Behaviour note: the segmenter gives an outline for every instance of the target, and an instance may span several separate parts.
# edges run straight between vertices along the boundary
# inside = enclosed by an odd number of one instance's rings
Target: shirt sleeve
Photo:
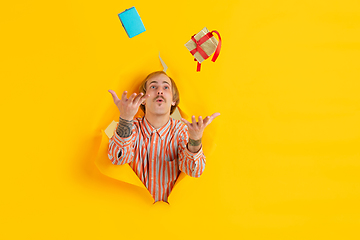
[[[108,157],[112,162],[115,165],[122,165],[126,163],[130,163],[133,160],[134,156],[134,146],[137,134],[135,124],[133,123],[132,133],[130,137],[124,138],[120,137],[117,133],[116,128],[113,136],[109,139]]]
[[[179,159],[179,167],[181,171],[192,177],[200,177],[204,170],[205,169],[206,159],[203,153],[202,146],[201,148],[197,153],[193,153],[188,150],[187,146],[189,137],[188,136],[188,132],[187,128],[185,128],[180,132],[179,137],[178,153]]]

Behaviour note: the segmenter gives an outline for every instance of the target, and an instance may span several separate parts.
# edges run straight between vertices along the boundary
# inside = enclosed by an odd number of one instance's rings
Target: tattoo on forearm
[[[121,118],[119,118],[119,124],[116,130],[117,134],[121,137],[124,138],[130,137],[132,133],[133,121],[129,121]]]
[[[189,138],[189,143],[188,141],[190,147],[191,146],[199,146],[201,143],[201,139],[197,140],[192,140],[194,139]]]

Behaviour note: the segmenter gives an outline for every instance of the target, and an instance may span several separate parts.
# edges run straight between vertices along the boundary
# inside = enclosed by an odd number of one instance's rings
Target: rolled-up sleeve
[[[179,167],[181,171],[192,177],[200,177],[203,172],[205,168],[206,160],[202,147],[201,148],[197,153],[193,153],[188,150],[187,146],[189,137],[188,138],[188,133],[187,128],[184,128],[179,135],[179,145],[178,149],[179,163]]]
[[[108,153],[108,157],[112,162],[115,165],[121,165],[126,163],[130,163],[133,160],[134,156],[134,146],[136,138],[136,129],[134,125],[133,126],[132,133],[130,137],[124,138],[120,137],[115,130],[114,135],[110,138],[109,143]]]

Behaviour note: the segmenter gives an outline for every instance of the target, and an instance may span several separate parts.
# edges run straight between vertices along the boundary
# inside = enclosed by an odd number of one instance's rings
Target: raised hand
[[[119,99],[116,93],[112,90],[108,90],[111,94],[113,98],[115,104],[118,108],[120,112],[120,117],[124,119],[129,121],[133,120],[134,117],[137,112],[140,105],[144,102],[145,102],[149,95],[145,95],[142,93],[138,94],[134,93],[127,99],[127,91],[124,91],[122,95],[121,99]]]
[[[218,116],[221,114],[219,113],[215,113],[210,116],[208,116],[204,119],[202,119],[202,115],[198,117],[198,122],[196,122],[196,120],[195,116],[192,116],[192,123],[191,123],[183,118],[180,119],[188,126],[190,142],[192,140],[199,141],[202,137],[204,129]]]

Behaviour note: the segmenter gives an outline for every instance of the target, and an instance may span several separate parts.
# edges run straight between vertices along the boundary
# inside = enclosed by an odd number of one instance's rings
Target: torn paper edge
[[[167,66],[160,56],[160,51],[159,53],[159,58],[162,65],[164,69],[162,70],[165,72],[165,74],[168,68]]]

